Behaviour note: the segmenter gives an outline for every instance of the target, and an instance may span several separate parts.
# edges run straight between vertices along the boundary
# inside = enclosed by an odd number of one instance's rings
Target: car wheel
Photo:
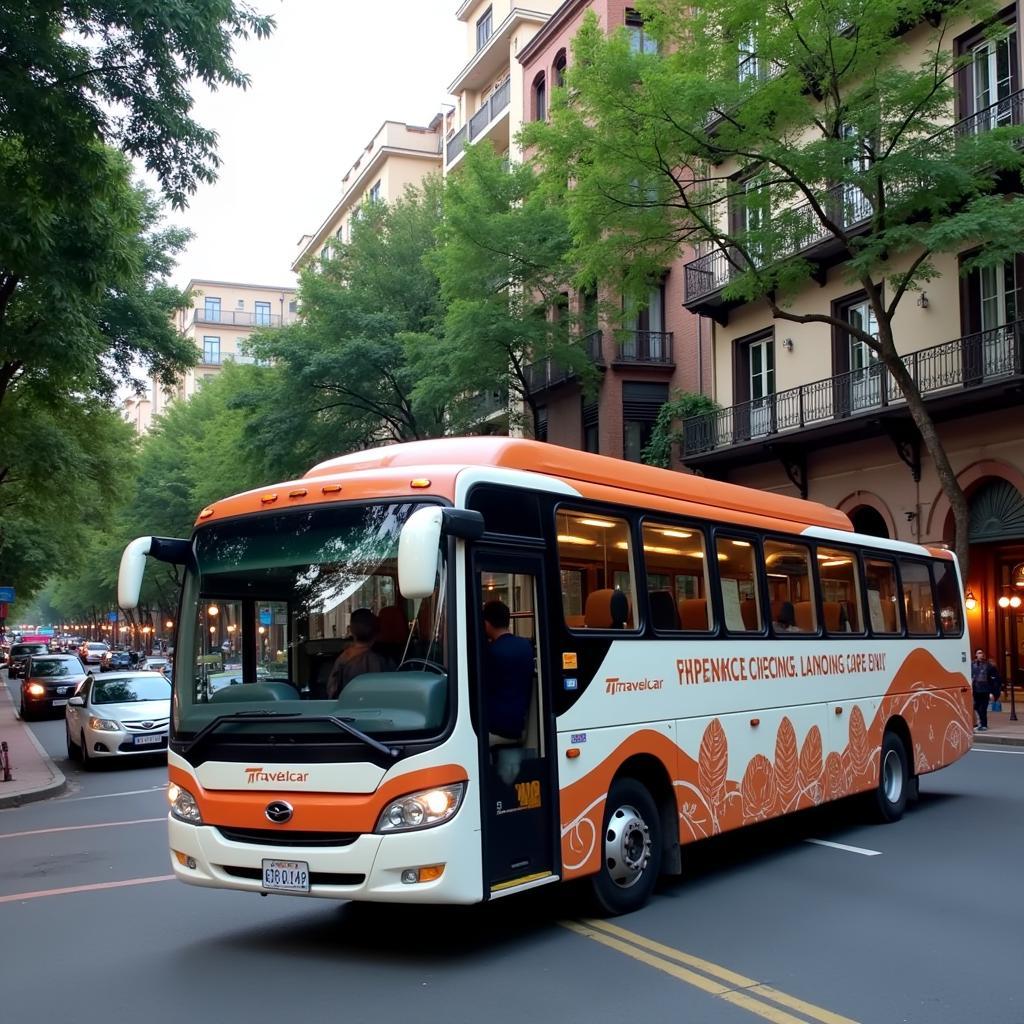
[[[74,743],[71,737],[70,729],[66,726],[66,734],[67,752],[69,760],[74,761],[80,761],[82,758],[82,747]]]
[[[660,871],[661,851],[660,820],[656,804],[646,787],[635,779],[622,777],[613,784],[606,805],[602,837],[603,853],[600,871],[591,879],[592,894],[600,912],[611,915],[623,914],[637,910],[648,901]]]
[[[81,765],[84,771],[90,771],[94,766],[94,759],[90,756],[86,739],[83,731],[80,737],[80,741],[79,748],[81,752]]]
[[[904,743],[898,734],[892,731],[886,731],[883,738],[880,761],[878,784],[872,795],[871,808],[876,820],[885,823],[898,821],[903,815],[911,788],[911,776],[908,757]]]

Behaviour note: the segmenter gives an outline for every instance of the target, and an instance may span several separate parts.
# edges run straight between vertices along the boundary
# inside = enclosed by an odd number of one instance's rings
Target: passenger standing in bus
[[[972,686],[974,707],[979,723],[976,731],[988,731],[988,705],[991,698],[998,697],[1001,687],[1001,680],[999,674],[986,658],[984,650],[978,649],[971,667]]]
[[[372,646],[377,634],[378,625],[376,617],[368,607],[353,610],[350,621],[350,630],[354,641],[340,653],[331,670],[326,687],[326,695],[328,699],[335,699],[347,683],[357,676],[368,672],[386,672],[394,669],[394,665],[388,658],[373,650]]]
[[[483,610],[483,625],[488,642],[484,657],[486,720],[491,746],[522,739],[526,724],[534,667],[533,647],[527,639],[513,635],[510,630],[511,615],[508,606],[496,600],[485,604]]]

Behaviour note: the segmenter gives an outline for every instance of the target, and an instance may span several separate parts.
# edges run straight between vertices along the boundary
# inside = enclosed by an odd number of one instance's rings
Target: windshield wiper
[[[321,716],[307,716],[299,712],[280,712],[268,710],[247,710],[217,716],[203,727],[184,747],[182,753],[187,754],[208,736],[222,725],[240,720],[285,719],[298,719],[304,722],[328,722],[360,741],[372,749],[394,761],[402,754],[398,748],[388,746],[373,738],[351,724],[355,719],[329,715]]]

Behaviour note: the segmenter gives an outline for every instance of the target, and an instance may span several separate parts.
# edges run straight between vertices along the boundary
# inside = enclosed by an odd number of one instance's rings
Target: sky
[[[217,182],[199,187],[186,211],[168,213],[168,223],[190,228],[195,237],[179,261],[174,283],[182,288],[192,277],[287,287],[296,281],[289,267],[298,250],[298,238],[320,226],[341,195],[341,180],[385,119],[426,126],[450,99],[445,89],[466,62],[464,27],[455,17],[459,0],[252,0],[258,11],[275,16],[277,28],[269,39],[245,41],[236,47],[235,64],[252,77],[249,90],[225,89],[212,93],[200,85],[195,88],[195,115],[201,124],[218,132],[221,166]]]

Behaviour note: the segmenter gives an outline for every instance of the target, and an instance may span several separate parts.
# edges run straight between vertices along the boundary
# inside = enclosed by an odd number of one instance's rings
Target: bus
[[[955,761],[971,748],[973,725],[962,587],[956,560],[949,550],[855,534],[845,514],[820,504],[522,439],[479,437],[417,441],[331,458],[294,480],[228,497],[200,511],[190,539],[141,537],[125,548],[118,577],[121,608],[136,605],[147,556],[183,566],[169,742],[169,843],[175,876],[197,886],[353,900],[464,904],[490,900],[560,881],[580,879],[606,914],[629,912],[646,902],[659,875],[681,873],[689,843],[854,794],[882,822],[900,819],[922,776]],[[521,734],[495,735],[484,608],[495,600],[508,608],[508,632],[530,643]],[[372,612],[374,665],[335,691],[331,677],[353,643],[353,613]]]

